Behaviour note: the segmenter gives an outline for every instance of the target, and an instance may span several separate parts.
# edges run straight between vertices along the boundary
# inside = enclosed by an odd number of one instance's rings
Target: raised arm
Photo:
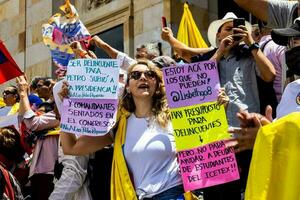
[[[24,76],[19,76],[21,77],[17,77],[16,80],[17,85],[20,98],[19,113],[20,116],[24,116],[24,115],[27,111],[31,110],[31,109],[28,97],[28,88],[29,90],[28,84]]]
[[[238,28],[234,28],[234,32],[235,31],[239,33],[237,35],[242,37],[244,42],[248,45],[251,50],[252,47],[251,53],[255,61],[259,71],[260,75],[260,76],[264,81],[269,82],[273,81],[275,78],[276,73],[275,69],[273,65],[269,60],[264,54],[259,47],[254,44],[255,43],[250,32],[250,31],[247,30],[245,26],[241,26]]]
[[[20,98],[19,113],[18,113],[24,123],[29,130],[33,131],[37,131],[44,130],[52,128],[59,126],[59,121],[56,117],[55,113],[51,111],[51,112],[46,113],[39,115],[38,115],[31,109],[28,97],[28,84],[24,76],[19,76],[16,80],[19,92]]]
[[[203,54],[208,52],[212,50],[212,48],[193,48],[189,47],[175,38],[171,29],[167,27],[166,27],[164,28],[163,28],[161,33],[161,37],[164,41],[168,42],[175,52],[179,54],[179,56],[183,58],[188,61],[189,61],[191,57],[199,54]]]
[[[92,51],[88,50],[87,51],[83,50],[82,46],[81,46],[80,42],[76,41],[75,41],[71,43],[70,46],[72,49],[75,55],[75,58],[83,58],[92,59],[96,59],[97,57]]]
[[[266,22],[268,21],[268,0],[234,0],[239,6],[248,12],[249,12],[259,19]]]
[[[61,132],[61,141],[64,154],[71,155],[84,155],[92,153],[103,148],[104,147],[113,143],[112,137],[108,134],[107,134],[103,136],[94,136],[96,137],[88,136],[82,136],[78,138],[73,134],[69,133]]]
[[[93,37],[90,42],[93,45],[95,45],[99,48],[103,49],[108,56],[113,59],[116,59],[119,51],[111,46],[105,42],[100,38],[97,36],[93,36]]]
[[[283,28],[288,27],[292,25],[293,21],[298,15],[297,9],[299,4],[298,1],[293,0],[293,1],[268,0],[234,0],[238,5],[255,16],[256,17],[268,23],[268,26],[274,28]]]

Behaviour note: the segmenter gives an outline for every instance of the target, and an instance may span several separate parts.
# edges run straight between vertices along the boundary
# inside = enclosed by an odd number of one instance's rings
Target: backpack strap
[[[273,40],[271,39],[270,39],[264,43],[260,48],[262,52],[263,52],[267,44],[271,41]]]
[[[4,187],[2,195],[3,194],[5,193],[9,198],[10,199],[14,200],[15,198],[14,191],[12,186],[10,177],[9,172],[0,165],[0,170],[3,176],[4,183],[3,185]]]

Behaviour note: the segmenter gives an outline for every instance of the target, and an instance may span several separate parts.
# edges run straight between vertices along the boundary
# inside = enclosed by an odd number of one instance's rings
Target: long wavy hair
[[[139,65],[143,65],[147,66],[149,70],[154,71],[156,74],[156,78],[157,84],[155,92],[152,98],[153,98],[152,107],[152,113],[154,117],[154,118],[158,123],[160,125],[165,128],[166,128],[169,120],[170,119],[169,112],[166,95],[165,88],[162,77],[162,73],[161,71],[155,64],[148,60],[137,60],[139,61],[135,64],[131,65],[128,69],[128,75],[133,70],[135,66]],[[136,108],[132,95],[127,91],[126,87],[125,86],[120,102],[120,108],[123,108],[132,113],[134,112]],[[128,86],[130,77],[129,76],[126,82],[126,86]]]

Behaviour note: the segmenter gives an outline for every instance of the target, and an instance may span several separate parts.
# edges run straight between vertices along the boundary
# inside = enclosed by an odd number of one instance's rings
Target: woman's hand
[[[81,44],[79,43],[81,42],[75,41],[71,43],[70,46],[72,49],[74,53],[76,58],[81,58],[96,59],[97,57],[93,52],[89,50],[87,51],[83,50]]]
[[[27,95],[29,90],[29,87],[26,79],[25,76],[22,75],[22,76],[17,77],[16,80],[17,85],[19,94],[20,95],[24,94]]]
[[[86,51],[83,50],[80,43],[81,42],[75,41],[71,43],[70,46],[74,53],[76,58],[81,58],[84,53],[85,55]]]
[[[229,102],[229,98],[226,94],[225,92],[225,88],[220,88],[218,96],[217,103],[220,105],[224,105],[224,106],[226,110]]]
[[[64,98],[68,98],[69,92],[68,86],[68,82],[66,81],[64,81],[62,85],[62,87],[60,91],[59,90],[58,95],[61,100],[62,102]]]

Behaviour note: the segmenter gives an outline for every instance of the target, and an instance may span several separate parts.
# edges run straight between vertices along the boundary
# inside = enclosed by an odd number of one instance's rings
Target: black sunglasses
[[[16,94],[14,92],[10,91],[3,91],[3,95]]]
[[[142,72],[140,71],[134,71],[130,72],[129,77],[131,79],[137,80],[141,78],[142,74],[144,74],[144,76],[148,79],[152,79],[156,77],[156,73],[153,71],[149,70],[147,71]]]

